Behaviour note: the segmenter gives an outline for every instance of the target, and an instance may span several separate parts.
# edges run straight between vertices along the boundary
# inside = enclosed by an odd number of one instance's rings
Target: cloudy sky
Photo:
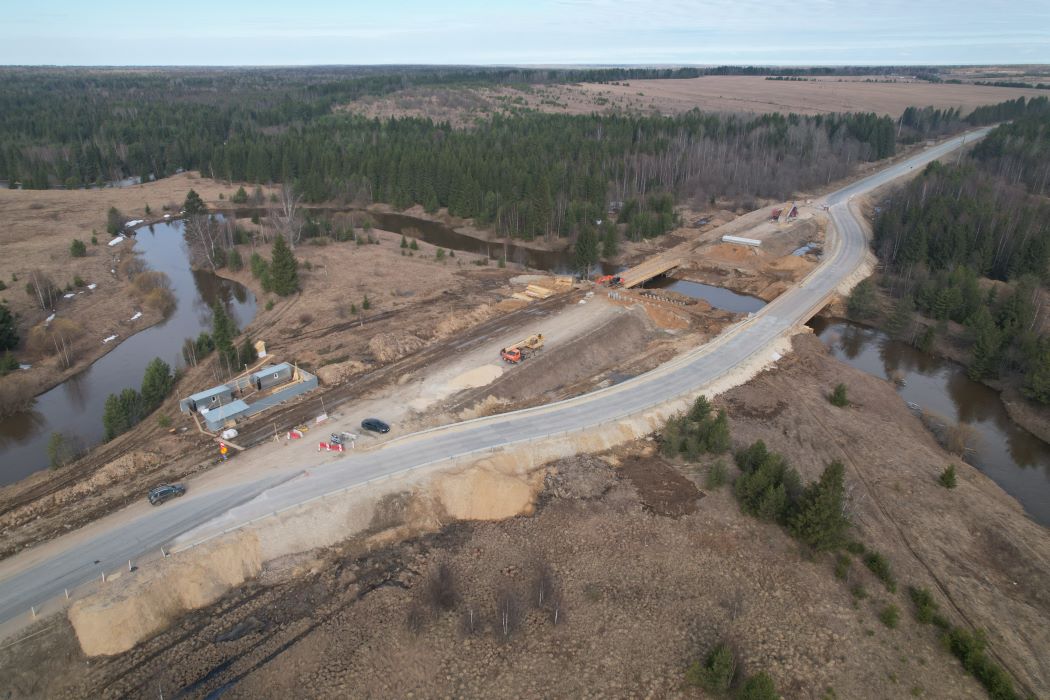
[[[919,64],[1050,63],[1050,1],[1046,0],[710,0],[443,0],[330,1],[316,0],[182,0],[168,3],[115,0],[37,0],[6,4],[0,26],[0,64],[185,65],[416,64]]]

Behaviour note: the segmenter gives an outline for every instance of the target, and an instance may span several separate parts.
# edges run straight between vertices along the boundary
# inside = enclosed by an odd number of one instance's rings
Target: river
[[[818,318],[811,322],[819,337],[839,360],[880,378],[902,378],[905,384],[898,385],[898,392],[904,400],[953,421],[968,424],[977,434],[976,452],[966,459],[997,483],[1002,489],[1018,500],[1033,520],[1050,527],[1050,446],[1013,422],[995,390],[969,379],[962,365],[926,354],[877,330],[842,321],[829,322]]]
[[[51,434],[56,431],[75,438],[84,447],[94,446],[103,439],[102,412],[107,396],[127,388],[139,388],[146,365],[155,357],[160,357],[174,367],[182,363],[181,350],[183,340],[211,327],[211,303],[221,301],[241,328],[251,322],[256,312],[255,296],[243,285],[191,267],[188,249],[183,237],[181,222],[172,222],[139,229],[135,237],[135,247],[150,268],[168,274],[177,302],[176,310],[164,321],[129,337],[82,372],[37,397],[29,410],[0,419],[0,484],[12,483],[49,466],[46,447]]]

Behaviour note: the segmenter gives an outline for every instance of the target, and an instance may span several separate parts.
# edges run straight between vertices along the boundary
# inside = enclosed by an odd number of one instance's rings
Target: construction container
[[[200,392],[180,401],[180,410],[184,413],[198,412],[216,407],[222,404],[229,403],[233,400],[233,392],[232,388],[226,385],[220,385],[210,389]]]
[[[280,363],[282,364],[267,366],[257,371],[250,376],[251,384],[259,391],[261,391],[286,383],[292,379],[293,375],[293,367],[288,363]]]

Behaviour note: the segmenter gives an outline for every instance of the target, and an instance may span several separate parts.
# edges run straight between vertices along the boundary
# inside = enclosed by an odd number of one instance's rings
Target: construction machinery
[[[506,362],[513,364],[517,364],[530,357],[542,348],[544,344],[544,338],[542,334],[535,334],[523,340],[519,341],[501,349],[500,354],[501,358]]]
[[[597,285],[602,285],[614,288],[620,285],[622,281],[619,275],[605,275],[598,277],[595,281]]]

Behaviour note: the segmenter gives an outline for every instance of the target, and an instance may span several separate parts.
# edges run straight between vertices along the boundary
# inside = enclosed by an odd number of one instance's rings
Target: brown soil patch
[[[628,479],[637,491],[643,507],[648,511],[657,515],[675,517],[690,514],[696,511],[698,502],[703,496],[694,483],[657,456],[631,455],[619,463],[618,472]]]

